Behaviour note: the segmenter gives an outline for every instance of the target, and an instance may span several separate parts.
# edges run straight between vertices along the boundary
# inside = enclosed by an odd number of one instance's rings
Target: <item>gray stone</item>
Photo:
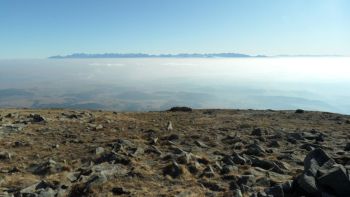
[[[272,195],[268,195],[263,191],[261,191],[257,193],[257,197],[269,197]]]
[[[103,125],[100,124],[98,125],[93,129],[96,130],[100,130],[104,128]]]
[[[305,112],[303,109],[298,109],[294,112],[297,114],[301,114]]]
[[[4,132],[8,133],[15,132],[19,132],[23,130],[24,126],[23,124],[5,124],[1,126],[0,127],[0,131],[2,130]]]
[[[222,159],[222,162],[227,165],[235,165],[235,162],[234,162],[232,157],[230,156],[226,156],[228,155],[224,156]]]
[[[270,187],[271,183],[270,179],[266,177],[262,177],[256,180],[256,184],[257,186],[266,187]]]
[[[350,151],[350,142],[348,142],[345,147],[344,150],[346,151]]]
[[[200,170],[201,169],[201,165],[196,161],[193,163],[188,165],[188,170],[193,174],[197,174]]]
[[[238,167],[231,165],[224,165],[222,168],[221,173],[226,174],[233,172],[234,172],[238,171]]]
[[[265,160],[264,160],[257,158],[252,157],[251,162],[252,160],[252,166],[258,167],[262,168],[266,170],[270,170],[277,173],[284,174],[284,172],[282,168],[274,162],[273,161]]]
[[[203,181],[199,182],[205,187],[212,191],[220,192],[221,191],[225,191],[225,190],[222,186],[215,182]]]
[[[305,157],[304,162],[304,170],[305,172],[309,171],[313,176],[316,176],[317,171],[319,170],[322,165],[325,168],[330,168],[335,164],[336,164],[334,160],[325,152],[321,149],[316,149],[312,151]]]
[[[262,136],[263,134],[263,133],[262,129],[259,128],[255,128],[255,130],[254,128],[251,134],[251,135],[256,136]]]
[[[188,107],[173,107],[167,111],[174,112],[191,112],[192,110],[192,108]]]
[[[234,152],[231,158],[232,160],[235,164],[244,165],[246,163],[246,159],[241,156],[238,154]]]
[[[12,158],[12,154],[8,152],[0,152],[0,160],[10,161]]]
[[[288,181],[282,184],[282,186],[284,193],[288,193],[292,192],[293,188],[293,181],[291,180]]]
[[[50,183],[49,183],[45,181],[41,181],[37,183],[25,188],[21,190],[20,189],[20,194],[23,196],[38,196],[38,194],[36,194],[46,190],[50,188],[51,190],[52,186]]]
[[[268,146],[271,147],[277,148],[281,146],[279,142],[276,140],[271,140],[271,141]]]
[[[303,133],[296,132],[294,133],[288,133],[287,136],[288,139],[293,139],[298,141],[299,140],[304,140],[304,138],[302,134]]]
[[[173,130],[172,122],[170,121],[169,120],[167,127],[168,132],[169,131]]]
[[[183,164],[189,164],[191,162],[192,158],[191,154],[186,152],[184,152],[184,153],[178,156],[176,160],[178,163]]]
[[[57,173],[62,171],[62,165],[51,159],[47,160],[49,161],[40,164],[31,166],[28,170],[32,172],[37,175],[47,175]]]
[[[163,169],[163,173],[164,175],[168,175],[172,177],[172,178],[176,178],[180,176],[183,172],[181,167],[174,161],[173,160],[172,164],[171,164],[167,166]]]
[[[96,173],[98,174],[93,174],[89,179],[87,182],[87,187],[91,188],[89,187],[91,187],[100,185],[106,182],[107,182],[108,179],[107,178],[105,174],[101,173]]]
[[[229,185],[230,190],[235,190],[240,189],[240,187],[236,181],[234,180],[230,182]],[[235,176],[234,178],[236,178]]]
[[[100,157],[95,160],[95,163],[99,164],[104,162],[117,163],[125,165],[129,165],[131,162],[131,161],[127,156],[120,154],[112,152],[110,153],[108,153],[104,154]]]
[[[243,197],[242,193],[240,189],[235,189],[237,190],[233,190],[233,194],[232,197]]]
[[[103,147],[97,147],[95,151],[95,154],[98,155],[102,155],[104,152],[105,151]]]
[[[208,165],[204,170],[202,176],[209,177],[214,177],[215,176],[215,172],[212,166],[210,165]]]
[[[256,181],[256,179],[254,175],[243,175],[241,176],[240,176],[237,182],[238,186],[239,184],[241,188],[243,186],[241,185],[251,186],[255,185]]]
[[[46,189],[41,191],[38,196],[39,197],[55,197],[57,193],[56,191],[55,191],[51,188],[46,188]]]
[[[70,172],[66,174],[66,178],[71,182],[73,182],[77,180],[80,174],[79,172]]]
[[[112,189],[112,193],[115,195],[129,195],[130,193],[130,192],[125,190],[123,187],[115,187]]]
[[[45,118],[38,114],[30,114],[28,118],[32,119],[29,121],[33,123],[38,123],[45,122]]]
[[[284,197],[284,193],[283,188],[281,185],[276,185],[276,186],[269,188],[265,191],[267,193],[265,194],[272,195],[274,197]]]
[[[350,194],[350,180],[346,170],[342,165],[336,165],[331,169],[326,171],[322,176],[317,178],[317,181],[323,189],[324,187],[327,192],[327,189],[335,193],[336,195],[341,196],[345,196]]]
[[[311,174],[312,175],[302,174],[297,179],[297,183],[299,188],[301,188],[301,190],[313,195],[314,194],[319,194],[319,190],[316,184],[316,182],[315,177]]]
[[[202,148],[208,148],[208,146],[204,143],[200,141],[196,140],[195,143],[196,145]]]
[[[254,144],[252,144],[248,146],[246,151],[245,152],[246,154],[251,155],[260,156],[264,156],[266,152],[260,145]]]

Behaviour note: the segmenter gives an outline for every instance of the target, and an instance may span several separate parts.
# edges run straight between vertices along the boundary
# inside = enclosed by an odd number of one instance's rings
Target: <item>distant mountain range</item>
[[[278,55],[274,56],[258,55],[252,55],[237,53],[209,53],[205,54],[195,53],[191,53],[169,54],[160,54],[154,55],[156,54],[134,53],[110,53],[96,54],[78,53],[74,53],[74,54],[62,56],[61,55],[53,56],[49,57],[49,59],[78,59],[83,58],[81,59],[92,58],[253,58],[276,57],[345,57],[347,56],[337,55]]]
[[[245,54],[235,53],[216,53],[200,54],[196,53],[190,54],[186,53],[176,54],[161,54],[157,55],[140,53],[129,53],[125,54],[119,53],[112,53],[96,54],[76,53],[71,55],[61,56],[62,55],[48,57],[51,59],[59,59],[80,58],[243,58],[262,57],[266,57],[268,56],[260,55],[254,56]]]

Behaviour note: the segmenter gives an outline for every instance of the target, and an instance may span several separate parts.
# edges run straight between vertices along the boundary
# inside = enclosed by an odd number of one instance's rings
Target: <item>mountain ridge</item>
[[[231,58],[250,58],[263,57],[267,57],[269,56],[261,55],[251,55],[239,53],[190,53],[168,54],[157,54],[135,53],[104,53],[98,54],[78,53],[72,53],[74,54],[66,55],[59,55],[47,57],[50,59],[59,59],[90,58],[216,58],[220,57]]]

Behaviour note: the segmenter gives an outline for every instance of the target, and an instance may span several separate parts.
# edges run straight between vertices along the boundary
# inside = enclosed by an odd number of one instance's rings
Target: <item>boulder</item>
[[[308,194],[312,195],[316,195],[316,196],[320,194],[319,189],[317,186],[316,181],[314,176],[307,174],[303,174],[299,176],[296,179],[297,186],[297,190],[299,190],[304,193],[306,192]]]
[[[173,107],[167,111],[172,112],[191,112],[192,110],[192,108],[186,107]]]
[[[324,151],[322,149],[318,148],[319,149],[315,149],[312,151],[305,157],[304,162],[304,170],[305,172],[309,172],[314,176],[316,176],[317,171],[319,170],[321,166],[324,168],[330,168],[335,164],[336,164],[334,160]]]
[[[286,185],[284,190],[290,193],[297,192],[301,195],[312,196],[348,196],[350,193],[350,178],[348,173],[345,167],[341,165],[336,163],[326,152],[319,148],[313,150],[305,157],[304,162],[304,172],[296,178],[293,183],[293,187]]]
[[[45,122],[45,118],[38,114],[31,114],[27,117],[30,119],[30,122],[35,123],[40,123]]]
[[[294,112],[297,114],[301,114],[305,112],[305,111],[301,109],[298,109]]]

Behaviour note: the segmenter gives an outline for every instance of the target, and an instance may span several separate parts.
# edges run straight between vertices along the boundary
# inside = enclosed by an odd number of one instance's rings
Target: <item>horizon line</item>
[[[57,55],[46,57],[49,59],[77,59],[82,58],[86,59],[91,58],[221,58],[257,58],[278,57],[350,57],[346,55],[330,54],[323,54],[319,55],[311,54],[299,54],[295,55],[295,54],[289,55],[291,54],[269,55],[253,55],[241,53],[229,52],[225,52],[223,53],[168,53],[164,54],[160,53],[161,54],[141,53],[74,53],[67,55]]]

